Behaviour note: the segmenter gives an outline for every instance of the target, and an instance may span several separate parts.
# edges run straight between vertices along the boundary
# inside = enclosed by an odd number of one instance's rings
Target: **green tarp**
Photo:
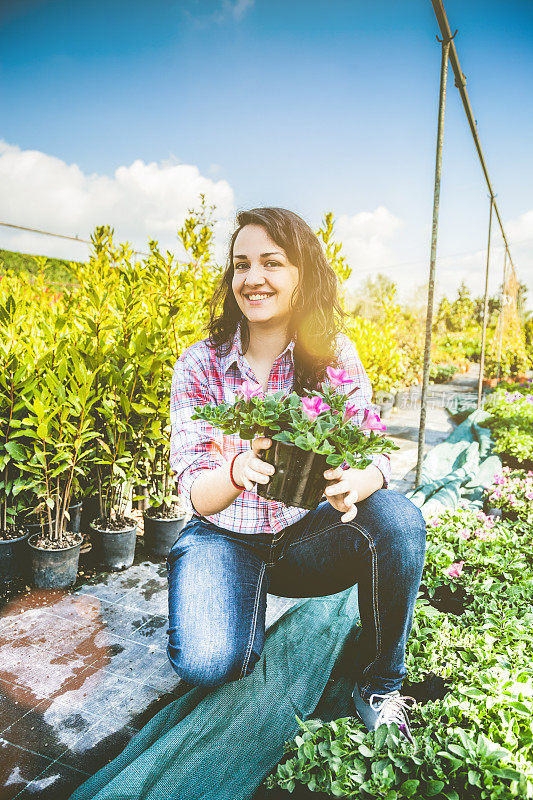
[[[446,508],[456,508],[462,499],[467,500],[469,504],[482,506],[483,487],[491,483],[495,473],[501,470],[500,458],[491,454],[492,444],[490,430],[479,425],[490,415],[482,410],[476,410],[452,432],[446,441],[434,447],[424,459],[420,485],[417,490],[406,494],[422,511],[426,520]]]
[[[84,784],[72,795],[71,800],[252,800],[264,778],[282,758],[285,742],[293,738],[299,729],[295,713],[302,719],[317,716],[326,721],[355,713],[351,696],[355,677],[352,673],[359,625],[357,590],[356,586],[335,595],[299,601],[268,631],[263,653],[250,676],[210,690],[195,688],[163,709],[133,738],[123,752]],[[491,444],[489,431],[478,424],[488,415],[482,411],[475,411],[441,444],[432,449],[424,461],[423,484],[410,496],[427,517],[445,508],[455,508],[462,496],[479,504],[483,487],[500,467],[499,458],[490,455]],[[335,682],[328,682],[333,670]]]
[[[295,713],[303,720],[313,715],[342,649],[353,641],[359,630],[357,585],[338,594],[301,601],[268,630],[264,650],[251,675],[214,689],[194,689],[159,712],[130,742],[121,754],[80,787],[70,800],[244,800],[251,800],[263,779],[282,758],[284,743],[294,737],[299,729]],[[355,680],[350,678],[335,683],[328,705],[334,718],[354,713],[350,695]],[[323,699],[323,719],[328,718]],[[346,662],[349,670],[354,658]]]

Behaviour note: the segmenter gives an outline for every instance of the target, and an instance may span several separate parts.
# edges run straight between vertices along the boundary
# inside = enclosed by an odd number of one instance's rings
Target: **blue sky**
[[[140,247],[150,234],[172,246],[175,228],[201,188],[220,208],[219,249],[222,254],[235,209],[261,205],[290,207],[316,228],[326,210],[333,211],[354,270],[353,283],[382,269],[406,291],[424,281],[429,253],[440,53],[435,37],[438,30],[430,0],[367,3],[359,0],[192,0],[136,2],[70,0],[12,1],[0,10],[1,101],[2,109],[0,176],[9,190],[0,201],[0,220],[86,236],[97,222],[113,222],[118,237],[133,240]],[[458,28],[456,45],[500,210],[509,232],[515,264],[533,296],[533,103],[533,4],[525,0],[445,0],[451,30]],[[450,292],[462,277],[481,290],[488,211],[487,192],[450,68],[447,104],[439,237],[439,286]],[[0,230],[0,246],[74,257],[82,246]],[[491,287],[496,290],[503,256],[495,234]]]

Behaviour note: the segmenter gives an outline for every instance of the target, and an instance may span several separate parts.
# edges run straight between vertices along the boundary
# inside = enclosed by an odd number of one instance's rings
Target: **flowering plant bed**
[[[512,520],[522,519],[533,523],[533,471],[512,470],[508,467],[504,467],[501,473],[495,474],[493,484],[486,488],[486,504],[493,508],[502,510],[504,518]]]
[[[287,744],[284,759],[266,781],[267,787],[282,787],[291,791],[299,784],[334,797],[383,798],[394,800],[409,796],[422,800],[502,800],[533,797],[533,672],[531,667],[533,572],[533,531],[529,523],[497,520],[476,508],[465,506],[444,512],[428,522],[428,542],[422,587],[428,598],[418,597],[406,656],[409,684],[403,691],[411,695],[411,686],[433,674],[446,681],[446,696],[422,702],[411,713],[414,746],[400,738],[394,726],[369,733],[354,715],[326,723],[319,719],[300,721],[300,735]],[[469,593],[461,614],[446,613],[432,604],[440,586]]]
[[[270,396],[264,396],[262,387],[245,380],[238,391],[236,402],[217,405],[210,403],[196,407],[191,419],[202,419],[230,434],[238,433],[241,439],[251,440],[258,434],[264,434],[275,441],[293,444],[300,449],[324,455],[326,464],[337,467],[345,461],[351,467],[362,469],[370,464],[372,455],[376,453],[386,453],[399,448],[381,434],[387,429],[377,415],[369,409],[363,409],[354,401],[348,399],[360,389],[356,386],[346,393],[336,390],[354,383],[345,371],[327,367],[327,374],[331,385],[321,383],[321,389],[302,397],[293,392],[286,396],[281,390]],[[360,425],[353,424],[352,418],[363,410],[363,419]]]

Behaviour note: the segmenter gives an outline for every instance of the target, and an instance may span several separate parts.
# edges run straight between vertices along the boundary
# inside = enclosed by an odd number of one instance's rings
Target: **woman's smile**
[[[262,303],[267,301],[271,297],[272,297],[274,293],[250,293],[244,295],[247,302],[251,305],[258,305]]]

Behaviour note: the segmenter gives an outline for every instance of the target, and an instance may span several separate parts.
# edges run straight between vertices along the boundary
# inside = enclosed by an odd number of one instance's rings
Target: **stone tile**
[[[17,747],[0,737],[0,800],[11,800],[21,793],[32,780],[36,778],[52,764],[50,760],[26,749]]]
[[[85,773],[73,767],[54,762],[31,782],[27,784],[23,791],[17,796],[17,800],[67,800],[78,786],[87,780],[89,776]]]
[[[3,645],[0,649],[0,679],[5,682],[5,688],[12,684],[20,688],[26,692],[23,698],[19,695],[30,708],[34,707],[42,701],[52,698],[80,682],[81,674],[88,666],[80,659],[69,659],[52,652],[29,645],[21,648],[16,646],[16,641]]]
[[[122,726],[117,716],[110,714],[97,722],[82,736],[59,758],[59,762],[91,774],[95,772],[120,754],[138,730],[128,725]]]
[[[46,608],[51,604],[61,599],[69,594],[68,590],[60,589],[39,589],[33,588],[29,591],[19,595],[13,599],[5,603],[0,611],[0,620],[13,616],[18,616],[29,610],[33,610],[41,608]]]
[[[76,685],[53,698],[44,711],[43,716],[45,722],[58,726],[62,726],[62,721],[71,714],[79,714],[85,719],[91,716],[98,720],[112,713],[117,717],[117,729],[127,726],[138,727],[137,718],[151,708],[159,709],[160,693],[150,686],[104,669],[93,669],[89,667]]]
[[[25,688],[4,680],[0,680],[0,733],[16,722],[38,704],[30,689]]]
[[[61,618],[45,609],[38,608],[27,610],[22,614],[4,619],[0,624],[0,646],[10,645],[14,648],[38,647],[60,655],[78,658],[83,658],[82,653],[90,649],[90,639],[102,626],[101,621],[79,620],[75,621]],[[0,666],[3,659],[0,655]]]
[[[3,731],[2,738],[14,745],[25,748],[53,760],[58,758],[69,751],[81,737],[97,723],[97,718],[85,710],[81,713],[66,708],[62,708],[62,713],[49,712],[50,701],[46,700],[28,712],[19,720]]]
[[[162,693],[169,692],[173,692],[177,690],[179,686],[183,686],[184,684],[172,667],[165,652],[164,658],[164,662],[159,665],[159,667],[146,677],[146,683],[157,691]]]
[[[116,636],[134,641],[145,641],[151,635],[151,631],[161,627],[160,622],[155,620],[153,616],[123,605],[106,601],[91,595],[86,594],[67,597],[47,608],[50,613],[71,621],[76,625],[89,626]],[[138,632],[143,627],[143,633]]]
[[[114,637],[106,637],[106,641],[101,643],[101,654],[91,665],[91,670],[103,669],[114,674],[119,674],[141,683],[147,682],[147,676],[157,669],[166,655],[163,649],[155,645],[143,645]]]
[[[165,650],[167,643],[167,637],[166,632],[168,628],[168,618],[165,616],[151,616],[143,626],[138,628],[131,637],[132,640],[152,647],[156,647],[161,650]]]
[[[152,564],[146,561],[137,566],[138,583],[125,596],[122,600],[122,604],[128,607],[134,608],[146,614],[168,617],[168,587],[166,565]]]

